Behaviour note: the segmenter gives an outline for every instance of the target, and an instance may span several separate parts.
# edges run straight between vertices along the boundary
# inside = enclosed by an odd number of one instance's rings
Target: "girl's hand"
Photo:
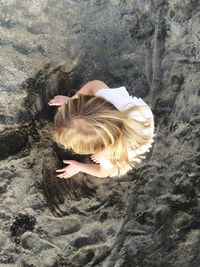
[[[109,159],[109,155],[107,151],[105,149],[104,151],[94,154],[90,157],[94,163],[99,164],[105,168],[108,169],[113,169],[114,166],[113,165]]]
[[[95,154],[94,154],[90,157],[93,162],[98,163],[99,163],[103,160],[105,160],[105,158],[108,158],[108,153],[107,155],[106,150],[103,151]]]
[[[61,169],[56,170],[57,173],[62,172],[62,173],[56,176],[59,178],[69,178],[80,172],[80,163],[74,160],[63,160],[64,163],[69,164],[68,166]]]
[[[56,96],[48,102],[48,105],[51,106],[58,106],[63,105],[63,104],[68,102],[70,98],[71,97],[60,95],[58,95]]]
[[[100,153],[95,154],[91,155],[91,157],[90,157],[93,162],[99,164],[102,158],[102,154],[101,156]]]

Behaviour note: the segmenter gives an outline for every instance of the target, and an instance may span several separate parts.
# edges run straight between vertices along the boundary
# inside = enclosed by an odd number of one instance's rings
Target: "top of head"
[[[91,154],[99,152],[110,146],[114,145],[120,137],[123,129],[123,114],[116,109],[111,103],[100,97],[79,95],[79,97],[75,99],[70,100],[67,104],[62,105],[58,110],[55,116],[54,122],[55,122],[54,134],[56,141],[66,148],[71,149],[75,152],[79,154]]]

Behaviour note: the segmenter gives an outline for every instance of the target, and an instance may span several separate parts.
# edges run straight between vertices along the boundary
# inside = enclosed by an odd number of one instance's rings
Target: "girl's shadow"
[[[66,151],[54,144],[54,148],[55,166],[52,166],[52,164],[46,163],[43,166],[43,187],[45,196],[48,204],[51,211],[54,216],[61,217],[69,214],[72,212],[70,203],[74,200],[75,201],[79,201],[83,198],[92,198],[96,192],[96,187],[94,183],[92,183],[88,176],[82,173],[76,175],[71,178],[67,179],[61,179],[56,177],[56,169],[64,168],[67,165],[63,163],[63,159],[71,159],[86,163],[92,162],[91,161],[88,155],[77,155],[73,154],[69,151]]]

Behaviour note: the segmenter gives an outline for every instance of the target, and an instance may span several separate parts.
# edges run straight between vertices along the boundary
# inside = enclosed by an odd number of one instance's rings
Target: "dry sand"
[[[38,1],[17,0],[13,1],[1,1],[0,38],[1,51],[0,100],[0,261],[0,267],[79,267],[83,266],[128,267],[198,267],[200,260],[200,215],[199,198],[200,194],[199,171],[199,94],[200,31],[199,27],[200,5],[199,1],[139,1],[135,0],[117,1],[92,0],[88,1],[58,0]],[[100,78],[112,87],[125,86],[132,95],[144,98],[155,114],[156,132],[155,144],[143,164],[124,177],[101,179],[81,174],[69,180],[58,180],[55,176],[55,169],[61,166],[62,160],[73,156],[58,148],[51,138],[52,119],[56,109],[48,108],[47,101],[57,94],[71,94],[87,81]],[[87,162],[87,157],[77,157],[76,158]]]

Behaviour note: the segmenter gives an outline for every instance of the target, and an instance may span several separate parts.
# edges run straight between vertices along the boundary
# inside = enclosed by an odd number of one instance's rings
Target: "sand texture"
[[[200,223],[199,132],[200,114],[199,110],[200,64],[200,0],[154,0],[56,0],[1,0],[0,5],[0,43],[1,49],[0,70],[0,267],[83,267],[200,267]],[[55,169],[62,166],[62,160],[74,158],[84,162],[90,161],[87,156],[74,156],[58,147],[51,139],[52,123],[56,108],[48,107],[47,102],[56,94],[72,95],[83,83],[94,79],[104,80],[110,87],[126,86],[131,95],[143,98],[151,107],[155,116],[156,133],[155,144],[143,163],[124,177],[102,179],[80,174],[69,180],[58,180],[55,176]]]

